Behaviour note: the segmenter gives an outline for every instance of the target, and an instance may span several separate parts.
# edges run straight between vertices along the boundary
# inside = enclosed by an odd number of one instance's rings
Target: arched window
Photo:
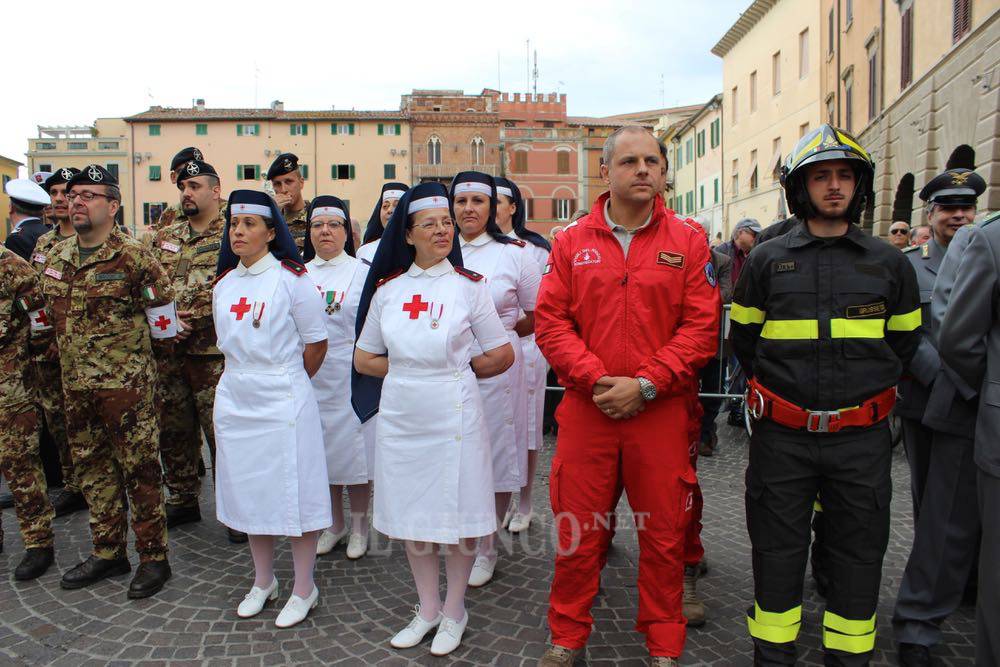
[[[435,135],[428,138],[428,164],[437,165],[441,163],[441,140]]]
[[[484,163],[485,157],[485,142],[481,137],[477,136],[472,139],[471,145],[472,165],[480,165]]]

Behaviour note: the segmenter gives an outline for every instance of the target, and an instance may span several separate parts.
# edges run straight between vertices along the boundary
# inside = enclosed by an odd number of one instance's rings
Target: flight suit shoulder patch
[[[286,258],[281,261],[281,266],[299,277],[307,273],[307,270],[305,266],[292,260]]]
[[[376,289],[382,286],[393,279],[398,277],[404,273],[404,269],[398,269],[391,273],[380,279],[376,283]]]
[[[454,267],[454,270],[460,275],[473,281],[473,282],[477,282],[483,279],[483,275],[473,271],[466,269],[463,267]]]

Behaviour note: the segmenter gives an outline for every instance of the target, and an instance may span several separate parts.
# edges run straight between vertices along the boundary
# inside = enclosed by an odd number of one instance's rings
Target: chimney
[[[197,98],[195,101],[195,108],[200,111],[204,111],[205,109],[205,99],[203,98]]]
[[[284,111],[284,103],[279,100],[275,100],[271,103],[270,107],[272,111]]]

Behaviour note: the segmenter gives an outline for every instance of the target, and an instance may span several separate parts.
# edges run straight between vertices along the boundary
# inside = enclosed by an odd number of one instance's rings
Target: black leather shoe
[[[929,647],[916,644],[904,643],[900,643],[898,647],[898,658],[900,667],[928,667],[932,664],[930,651]]]
[[[236,544],[240,544],[248,542],[248,537],[246,533],[229,528],[227,528],[227,533],[229,542]]]
[[[0,493],[0,509],[8,509],[13,508],[14,502],[13,495],[9,492]]]
[[[196,505],[192,506],[175,506],[167,505],[166,510],[166,525],[169,530],[182,525],[201,521],[200,507]]]
[[[56,517],[59,517],[71,514],[77,511],[89,509],[82,493],[76,492],[72,492],[63,488],[54,490],[50,494],[50,500]]]
[[[20,581],[26,581],[35,579],[41,576],[47,571],[54,561],[54,547],[48,547],[46,548],[31,548],[27,549],[24,557],[21,562],[16,568],[14,572],[14,579]]]
[[[60,583],[61,588],[71,590],[87,587],[106,578],[126,574],[132,570],[127,558],[105,559],[92,555],[87,559],[64,574]]]
[[[171,569],[167,560],[142,562],[137,569],[136,574],[130,584],[127,596],[130,599],[137,599],[148,598],[161,590],[172,575]]]

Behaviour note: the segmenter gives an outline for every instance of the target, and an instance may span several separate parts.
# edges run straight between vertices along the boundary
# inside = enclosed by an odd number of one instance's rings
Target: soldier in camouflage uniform
[[[29,337],[51,329],[38,286],[38,278],[28,263],[11,251],[0,245],[0,471],[7,480],[14,498],[14,505],[26,553],[24,558],[15,571],[15,580],[27,580],[37,578],[47,570],[54,560],[52,521],[54,514],[46,493],[46,484],[39,454],[39,425],[31,383]],[[0,525],[0,552],[3,545],[2,525]]]
[[[182,167],[192,160],[204,161],[204,157],[201,151],[195,147],[187,147],[178,152],[173,158],[170,165],[170,178],[172,184],[176,184]],[[151,227],[155,231],[175,223],[186,221],[186,217],[179,203],[170,206],[162,211],[156,220],[151,223]]]
[[[194,159],[183,167],[177,181],[181,196],[181,207],[188,219],[159,230],[152,241],[153,252],[171,279],[180,318],[188,328],[178,334],[178,340],[171,349],[157,353],[158,373],[157,396],[161,419],[160,450],[166,486],[170,493],[166,507],[168,529],[200,520],[198,467],[203,431],[214,461],[215,444],[213,418],[215,389],[224,367],[224,358],[217,347],[212,312],[212,292],[225,220],[225,209],[219,197],[220,185],[218,174],[212,165]],[[245,541],[245,534],[230,530],[230,540]]]
[[[64,574],[60,585],[68,590],[88,586],[110,576],[125,574],[131,569],[126,554],[126,533],[129,508],[141,564],[127,591],[130,598],[149,597],[160,590],[171,575],[167,557],[167,535],[158,447],[158,420],[153,401],[155,370],[151,338],[159,345],[174,337],[179,327],[169,278],[148,249],[116,228],[113,220],[121,203],[117,180],[100,165],[89,165],[66,184],[70,210],[77,237],[59,242],[50,252],[42,277],[42,292],[56,332],[60,355],[68,432],[77,478],[90,509],[90,523],[94,549],[90,558]]]
[[[276,158],[269,168],[266,176],[273,186],[275,199],[298,249],[302,253],[306,236],[308,232],[307,211],[309,206],[309,201],[303,199],[302,191],[304,184],[304,179],[300,170],[297,156],[291,153],[283,153]]]
[[[33,362],[39,401],[48,430],[58,451],[64,487],[52,491],[51,500],[57,517],[88,508],[75,478],[65,425],[64,402],[58,351],[55,336],[51,332],[45,338],[48,344],[36,344]],[[68,206],[65,196],[66,182],[80,170],[73,168],[61,168],[52,173],[42,185],[52,199],[52,217],[56,226],[38,239],[31,257],[31,265],[40,273],[44,268],[49,252],[59,242],[75,235],[75,231],[69,217]]]

